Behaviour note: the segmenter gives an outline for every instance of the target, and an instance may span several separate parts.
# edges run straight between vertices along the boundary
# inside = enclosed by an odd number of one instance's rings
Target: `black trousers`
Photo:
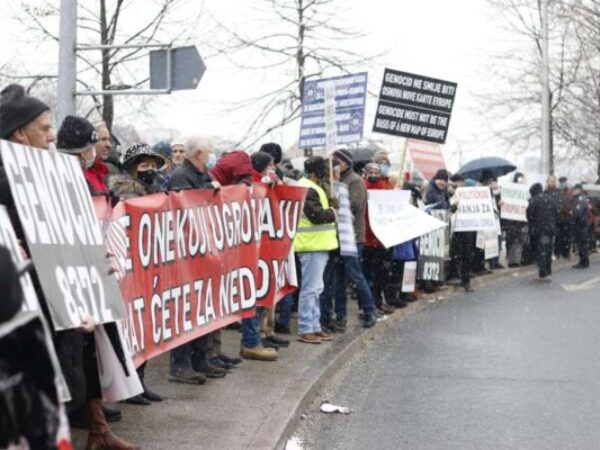
[[[552,257],[554,245],[553,244],[554,236],[545,234],[536,234],[530,236],[530,240],[535,258],[536,263],[538,267],[540,277],[543,278],[552,274]]]
[[[453,234],[452,242],[455,247],[455,254],[457,271],[462,283],[466,285],[470,283],[472,269],[475,255],[476,245],[476,232],[458,232]]]
[[[383,248],[365,247],[363,249],[363,260],[362,262],[363,272],[366,278],[375,301],[376,307],[381,308],[384,299],[389,300],[395,298],[399,290],[401,290],[401,284],[402,280],[395,277],[391,250]]]
[[[574,224],[570,222],[558,222],[558,226],[557,233],[555,241],[554,250],[555,255],[560,257],[567,258],[570,256],[573,239],[573,230]]]
[[[584,266],[589,266],[589,243],[590,245],[589,227],[587,223],[581,224],[575,224],[574,228],[574,232],[575,242],[577,246],[579,255],[579,263]]]

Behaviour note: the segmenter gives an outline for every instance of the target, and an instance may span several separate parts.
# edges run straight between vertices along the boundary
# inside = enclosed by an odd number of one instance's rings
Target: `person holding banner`
[[[314,156],[307,159],[304,164],[305,176],[299,181],[299,185],[308,189],[302,214],[294,241],[294,249],[300,262],[302,275],[298,301],[298,341],[311,344],[319,344],[323,341],[331,341],[334,337],[329,333],[323,331],[320,322],[320,296],[324,287],[323,275],[329,258],[329,252],[338,248],[338,243],[336,227],[336,213],[325,191],[320,185],[327,176],[329,169],[328,161],[319,156]]]

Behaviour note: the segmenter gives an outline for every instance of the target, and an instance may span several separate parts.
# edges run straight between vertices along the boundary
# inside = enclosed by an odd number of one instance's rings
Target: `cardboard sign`
[[[330,139],[335,139],[335,143],[342,145],[360,142],[362,140],[364,123],[368,74],[360,73],[331,78],[317,79],[308,79],[304,83],[300,137],[299,148],[323,148],[327,147],[326,131],[327,119],[334,119],[337,132]],[[332,112],[331,105],[326,105],[326,90],[333,90],[335,104]]]
[[[428,180],[432,179],[439,169],[446,169],[446,164],[443,155],[441,145],[412,139],[409,139],[407,145],[407,150],[411,160],[413,169],[417,170]]]
[[[526,212],[530,195],[527,185],[511,183],[501,185],[501,219],[523,222],[527,222]]]
[[[335,195],[339,202],[340,207],[338,211],[337,218],[338,239],[340,247],[339,249],[342,256],[358,256],[358,251],[356,243],[356,238],[351,210],[349,191],[346,185],[341,182],[334,182]]]
[[[294,264],[290,264],[290,252],[302,210],[306,189],[298,187],[254,185],[253,189],[240,185],[226,187],[219,190],[190,190],[145,196],[121,202],[112,209],[105,198],[95,198],[98,214],[105,223],[108,244],[119,257],[121,291],[127,307],[127,319],[124,323],[125,339],[137,366],[142,362],[203,335],[255,314],[256,306],[270,306],[293,290],[297,282]]]
[[[375,132],[427,141],[437,143],[445,143],[457,87],[455,83],[389,69],[385,69],[373,130]]]
[[[105,323],[126,317],[116,278],[108,273],[109,267],[102,232],[93,208],[87,184],[78,160],[74,156],[27,147],[5,141],[0,141],[0,151],[15,203],[43,291],[47,300],[55,330],[59,330],[80,327],[82,315],[89,315],[98,323]]]
[[[417,261],[408,261],[404,263],[403,279],[402,284],[402,292],[414,292],[416,287],[417,271]]]
[[[386,249],[447,226],[446,224],[415,207],[410,204],[410,191],[394,190],[368,190],[368,219],[373,232]]]
[[[457,201],[457,210],[455,218],[454,232],[496,230],[493,201],[489,187],[459,187],[455,194]]]
[[[422,236],[419,240],[419,254],[417,278],[420,280],[432,281],[436,281],[440,282],[445,280],[445,260],[448,254],[449,231],[449,227],[445,227]],[[442,210],[433,210],[432,215],[447,224],[448,222],[448,215],[446,211]]]

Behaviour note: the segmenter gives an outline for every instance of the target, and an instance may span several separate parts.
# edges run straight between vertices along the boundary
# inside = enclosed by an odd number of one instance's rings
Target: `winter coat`
[[[371,228],[368,217],[368,201],[365,210],[365,246],[372,248],[384,248],[384,247],[374,234]],[[390,190],[394,188],[388,179],[382,179],[376,183],[372,183],[365,179],[363,180],[366,190]]]
[[[367,196],[367,188],[366,188],[362,178],[351,169],[348,169],[347,171],[341,174],[340,181],[347,185],[348,187],[350,199],[350,206],[353,217],[353,222],[357,243],[361,244],[365,242],[366,227],[365,218],[368,197]]]
[[[335,221],[335,214],[332,208],[324,209],[320,200],[319,194],[316,189],[308,188],[305,200],[303,212],[306,217],[315,225],[331,223]]]
[[[106,184],[106,180],[109,170],[105,163],[99,161],[95,161],[93,166],[88,169],[83,169],[83,173],[88,183],[88,185],[92,194],[96,194],[109,191]]]
[[[213,189],[212,180],[211,176],[207,173],[199,170],[191,163],[187,159],[172,172],[168,190],[204,189]]]
[[[580,226],[587,225],[588,221],[589,203],[588,199],[584,194],[579,194],[573,198],[572,207],[572,213],[575,225]]]
[[[554,236],[556,233],[556,226],[558,218],[557,207],[556,202],[553,196],[547,192],[543,192],[530,198],[526,213],[529,227],[529,234],[535,236],[543,235],[546,236]]]
[[[128,175],[122,175],[120,176],[111,177],[109,181],[109,190],[117,197],[123,200],[125,200],[147,195],[163,191],[158,184],[148,185]]]
[[[434,209],[440,209],[447,210],[450,208],[449,197],[447,190],[440,190],[435,183],[435,180],[431,180],[428,185],[424,201],[426,205],[436,205]]]

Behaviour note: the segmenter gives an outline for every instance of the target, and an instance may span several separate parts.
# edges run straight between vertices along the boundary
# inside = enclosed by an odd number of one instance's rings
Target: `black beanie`
[[[436,173],[433,179],[436,180],[443,180],[447,182],[448,182],[449,178],[449,172],[445,169],[439,169]]]
[[[334,150],[333,156],[334,156],[338,159],[345,162],[347,165],[352,166],[353,162],[353,160],[352,153],[348,150],[344,148],[343,148],[335,151]]]
[[[20,85],[16,84],[11,84],[3,89],[0,93],[0,139],[8,139],[14,131],[24,127],[33,121],[45,111],[49,111],[49,107],[44,103],[36,98],[27,95],[24,88]]]
[[[274,164],[279,164],[282,159],[282,149],[280,145],[276,143],[267,143],[263,144],[259,150],[259,152],[267,153],[272,156]]]
[[[273,161],[273,157],[269,154],[262,151],[252,153],[251,158],[252,165],[254,170],[260,173],[264,171]]]
[[[320,156],[314,156],[305,160],[304,165],[304,170],[306,174],[315,174],[320,177],[323,177],[327,172],[327,163],[325,159]]]
[[[68,153],[76,154],[85,151],[89,145],[95,144],[98,140],[97,133],[94,126],[85,118],[72,116],[66,116],[57,134],[57,148]]]
[[[21,310],[23,299],[23,295],[17,269],[14,264],[9,250],[5,246],[0,246],[0,273],[2,273],[2,277],[0,277],[0,292],[2,292],[0,303],[0,324],[9,320],[17,314]]]

